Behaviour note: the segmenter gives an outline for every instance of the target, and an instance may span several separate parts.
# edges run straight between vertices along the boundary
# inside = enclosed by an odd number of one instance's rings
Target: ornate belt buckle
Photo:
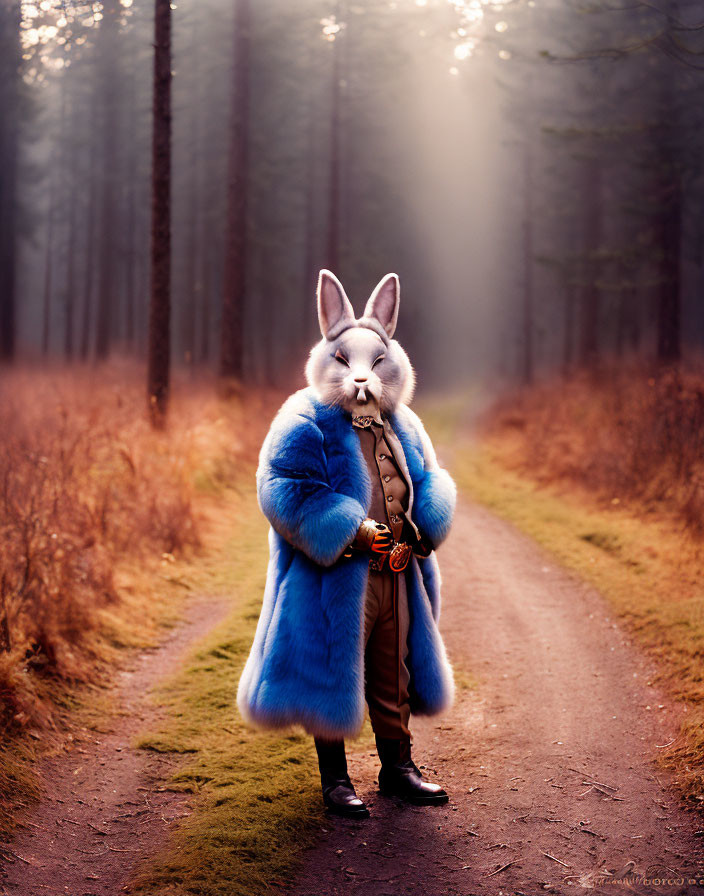
[[[395,572],[400,572],[404,570],[408,564],[412,550],[411,544],[403,543],[396,543],[391,551],[389,555],[389,568]]]

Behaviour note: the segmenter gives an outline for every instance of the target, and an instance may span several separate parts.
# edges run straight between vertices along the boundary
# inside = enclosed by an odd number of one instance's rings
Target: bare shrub
[[[571,481],[612,502],[637,501],[646,509],[670,511],[679,517],[691,533],[704,536],[704,373],[674,368],[650,370],[641,365],[612,365],[595,372],[579,372],[565,380],[547,382],[507,398],[495,406],[485,423],[488,430],[500,438],[508,459],[515,467],[543,482]]]
[[[191,386],[181,399],[174,398],[170,425],[165,432],[153,432],[149,426],[140,368],[133,364],[115,362],[100,368],[76,367],[45,371],[26,369],[5,371],[0,382],[0,725],[38,723],[45,712],[35,684],[52,676],[67,680],[88,680],[94,668],[90,635],[99,625],[99,610],[120,600],[114,584],[114,568],[121,558],[172,555],[199,541],[193,509],[194,469],[225,452],[237,453],[231,426],[217,424],[222,412],[206,387]]]

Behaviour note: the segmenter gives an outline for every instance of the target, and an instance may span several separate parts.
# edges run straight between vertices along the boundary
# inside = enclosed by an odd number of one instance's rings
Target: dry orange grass
[[[593,373],[579,373],[566,380],[551,381],[515,394],[495,406],[485,424],[489,437],[497,440],[503,460],[511,467],[544,484],[565,482],[589,492],[603,503],[624,504],[646,512],[662,513],[679,520],[691,535],[704,536],[704,371],[673,369],[648,370],[642,365],[614,365]]]
[[[252,457],[261,440],[261,426],[241,426],[246,415],[267,424],[272,414],[259,412],[266,395],[218,399],[213,381],[176,381],[166,431],[154,432],[148,424],[142,366],[118,360],[99,367],[7,370],[0,381],[0,730],[39,728],[53,725],[52,682],[91,682],[105,657],[100,634],[104,619],[122,600],[115,571],[127,561],[147,567],[199,546],[199,532],[194,497],[234,481],[240,460]]]

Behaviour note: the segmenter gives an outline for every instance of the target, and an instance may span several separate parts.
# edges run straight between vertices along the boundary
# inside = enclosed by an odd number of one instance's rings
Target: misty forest
[[[442,387],[466,377],[531,379],[539,373],[628,353],[669,361],[700,348],[704,337],[702,289],[702,46],[696,3],[629,4],[562,2],[405,2],[353,3],[201,2],[167,10],[156,39],[153,3],[15,3],[3,2],[1,308],[2,357],[106,358],[114,352],[146,357],[151,288],[168,308],[154,319],[177,365],[209,366],[250,381],[289,384],[317,333],[313,295],[319,268],[333,269],[360,304],[388,269],[401,276],[404,307],[399,336],[418,368],[421,382]],[[164,105],[153,108],[152,89],[155,39]],[[155,245],[150,249],[152,202],[164,202]],[[156,285],[150,285],[151,251],[167,254]]]
[[[704,887],[704,359],[704,6],[695,0],[0,0],[0,887],[20,896],[73,891],[99,878],[106,894],[331,894],[348,883],[354,893],[484,894],[589,887],[668,874],[678,895]],[[445,717],[413,720],[422,773],[452,785],[449,806],[402,815],[374,791],[373,741],[369,721],[347,751],[373,814],[365,829],[334,827],[323,811],[312,740],[300,733],[256,732],[236,713],[235,694],[262,603],[269,547],[255,482],[259,451],[272,419],[287,396],[304,386],[307,356],[321,337],[316,292],[322,268],[339,277],[359,317],[380,278],[394,271],[401,281],[397,338],[416,370],[416,408],[458,490],[453,532],[438,554],[444,578],[441,629],[455,676],[455,702]]]

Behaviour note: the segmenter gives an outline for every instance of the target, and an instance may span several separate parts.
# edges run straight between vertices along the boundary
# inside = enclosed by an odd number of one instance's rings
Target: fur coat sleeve
[[[260,507],[274,529],[290,544],[304,553],[317,564],[328,567],[335,563],[353,539],[366,515],[366,510],[357,499],[334,490],[328,483],[323,434],[315,422],[304,414],[291,414],[285,404],[274,422],[262,447],[257,475],[257,490]]]

